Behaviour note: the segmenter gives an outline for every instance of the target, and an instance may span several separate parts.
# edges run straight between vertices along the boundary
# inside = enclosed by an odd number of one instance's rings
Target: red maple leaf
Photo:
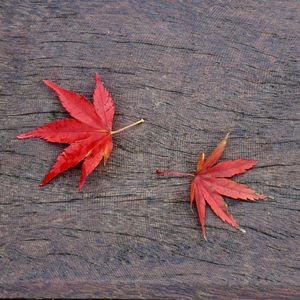
[[[197,164],[197,171],[193,174],[178,172],[157,170],[157,174],[162,175],[180,175],[193,177],[190,193],[190,205],[192,205],[195,200],[204,239],[206,240],[205,218],[206,210],[206,204],[208,204],[216,215],[222,220],[226,222],[235,228],[239,228],[239,225],[228,211],[227,205],[224,200],[223,196],[229,197],[234,199],[247,200],[262,200],[266,198],[266,196],[256,193],[256,191],[243,184],[236,183],[234,180],[227,179],[235,175],[243,173],[250,169],[256,165],[256,161],[252,160],[244,160],[240,159],[236,160],[229,160],[216,164],[223,152],[225,148],[229,134],[229,132],[212,152],[205,161],[205,153],[200,154]]]
[[[106,89],[101,81],[100,76],[96,73],[96,84],[93,96],[93,105],[87,98],[76,93],[62,88],[49,80],[44,80],[45,84],[56,92],[62,105],[71,116],[73,118],[66,118],[52,122],[28,132],[18,135],[18,139],[23,139],[35,137],[44,139],[49,142],[69,144],[69,146],[59,155],[55,164],[39,185],[43,186],[59,174],[83,161],[82,170],[79,187],[81,189],[88,175],[95,169],[102,159],[106,162],[110,156],[113,146],[112,135],[120,132],[145,121],[142,119],[117,131],[112,131],[112,127],[115,110],[115,106],[112,97]]]

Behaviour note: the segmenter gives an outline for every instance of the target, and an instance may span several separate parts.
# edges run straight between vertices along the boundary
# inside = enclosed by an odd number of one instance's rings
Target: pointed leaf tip
[[[96,83],[97,81],[100,82],[101,81],[101,77],[97,71],[96,73],[96,77],[95,75],[96,79]]]
[[[26,134],[24,133],[20,134],[17,136],[17,139],[25,139],[26,138]]]
[[[203,165],[203,169],[205,170],[208,169],[215,164],[219,160],[223,153],[226,145],[227,144],[227,140],[229,136],[230,132],[229,131],[226,135],[213,150],[206,160]]]
[[[48,86],[51,87],[54,85],[56,86],[57,85],[53,82],[49,80],[43,80],[43,83]]]
[[[222,143],[226,145],[228,139],[232,131],[232,129],[230,129],[227,133],[223,139],[221,143]]]
[[[197,167],[197,172],[200,172],[203,168],[203,166],[205,158],[205,153],[201,153],[198,158]]]
[[[231,133],[232,133],[233,129],[231,128],[230,128],[227,133],[225,137],[226,138],[228,138]]]

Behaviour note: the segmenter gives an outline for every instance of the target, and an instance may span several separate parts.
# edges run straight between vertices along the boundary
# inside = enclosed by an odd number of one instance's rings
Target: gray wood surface
[[[20,1],[1,1],[0,50],[1,87],[0,102],[1,125],[0,166],[0,296],[5,297],[88,297],[191,299],[204,297],[213,298],[296,298],[300,296],[299,277],[299,110],[300,1],[279,1],[29,1]],[[82,192],[76,192],[81,171],[79,166],[61,175],[43,188],[36,186],[52,165],[63,146],[36,139],[20,141],[15,138],[17,134],[67,115],[54,94],[41,81],[48,79],[91,98],[97,70],[116,101],[115,130],[141,118],[147,120],[144,124],[114,137],[114,149],[107,167],[100,166],[89,176]],[[209,152],[231,127],[233,131],[223,159],[251,158],[258,161],[258,167],[235,179],[273,197],[266,201],[255,203],[228,200],[230,210],[247,233],[242,235],[207,211],[207,243],[202,239],[195,210],[191,211],[188,201],[189,178],[157,178],[155,168],[193,171],[199,151]]]

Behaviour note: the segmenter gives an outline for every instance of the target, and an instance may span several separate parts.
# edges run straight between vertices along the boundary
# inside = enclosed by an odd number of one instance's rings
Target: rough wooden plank
[[[62,281],[58,282],[48,281],[50,282],[28,283],[13,285],[6,285],[5,292],[1,295],[11,296],[13,291],[15,297],[21,297],[25,294],[29,296],[42,295],[48,298],[54,297],[61,298],[62,295],[67,298],[99,298],[99,295],[104,298],[131,299],[140,299],[144,298],[157,299],[202,299],[208,298],[227,299],[231,298],[236,299],[259,299],[263,300],[268,299],[273,295],[277,299],[297,299],[300,291],[298,288],[294,289],[286,287],[272,287],[268,288],[260,286],[255,288],[255,294],[253,287],[230,286],[230,289],[224,289],[224,286],[212,285],[204,286],[188,284],[169,284],[165,285],[160,283],[143,283],[137,282],[133,283],[111,282],[88,282],[76,281],[68,282]]]
[[[200,297],[295,298],[299,295],[299,200],[299,53],[299,23],[300,5],[298,1],[163,1],[27,1],[4,1],[1,5],[0,77],[1,81],[0,210],[0,295],[4,297],[67,297],[174,298],[191,299]],[[82,193],[76,191],[80,169],[76,168],[64,174],[42,189],[36,187],[63,147],[38,140],[18,141],[14,138],[18,133],[64,116],[64,111],[55,97],[41,82],[46,78],[91,97],[95,71],[100,72],[116,101],[116,112],[115,129],[143,117],[147,123],[115,137],[115,148],[107,168],[99,167],[88,179]],[[187,171],[194,169],[196,157],[200,151],[210,151],[230,127],[234,130],[223,159],[243,157],[258,160],[260,166],[237,179],[275,198],[259,203],[228,201],[232,213],[247,231],[244,235],[235,231],[208,212],[207,220],[208,242],[202,240],[196,214],[190,211],[188,200],[188,178],[158,178],[154,172],[157,167]]]

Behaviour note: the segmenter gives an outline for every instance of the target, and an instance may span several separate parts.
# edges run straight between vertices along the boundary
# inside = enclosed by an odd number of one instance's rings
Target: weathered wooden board
[[[0,207],[0,296],[5,297],[91,297],[189,299],[201,297],[282,298],[296,298],[300,296],[299,277],[299,109],[300,1],[280,1],[26,1],[1,1],[1,33],[0,71],[1,84]],[[76,191],[80,174],[80,166],[68,171],[43,188],[36,187],[64,147],[39,140],[17,141],[16,134],[66,115],[54,94],[42,84],[42,79],[49,79],[91,98],[96,70],[100,73],[116,101],[115,129],[142,118],[146,120],[145,124],[114,137],[115,147],[107,167],[98,167],[88,179],[81,193]],[[212,149],[230,128],[234,129],[223,159],[249,158],[259,161],[258,167],[237,179],[275,198],[259,203],[228,201],[232,213],[247,232],[243,235],[223,223],[209,211],[207,218],[208,243],[202,240],[195,210],[191,211],[188,202],[189,178],[157,178],[155,168],[193,171],[198,153]]]

